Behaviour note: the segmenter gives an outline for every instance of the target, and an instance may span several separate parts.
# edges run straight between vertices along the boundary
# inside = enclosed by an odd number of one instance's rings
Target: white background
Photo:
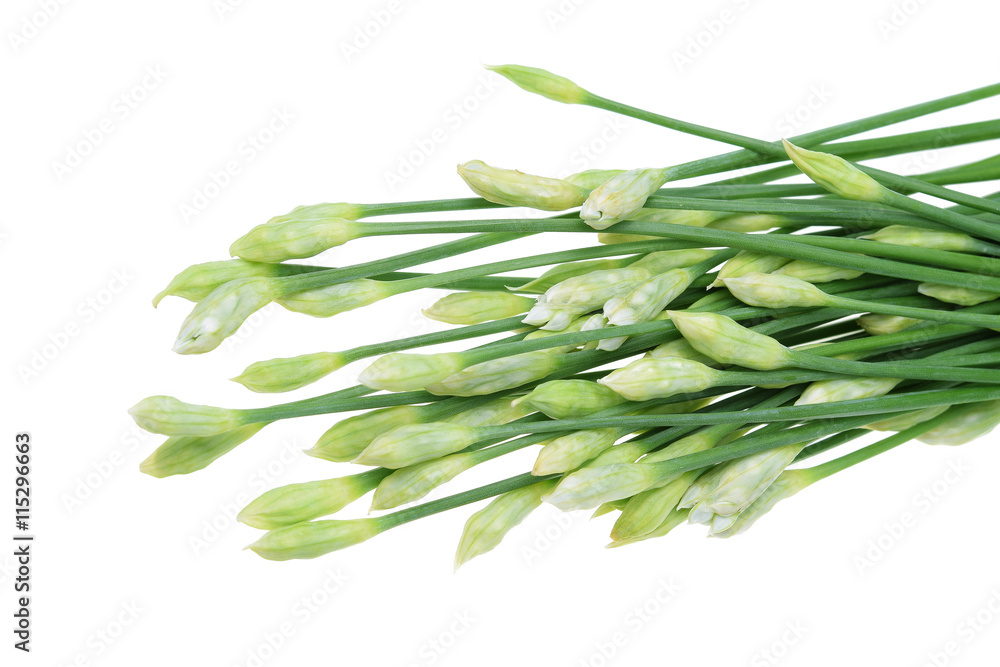
[[[627,549],[604,550],[610,521],[539,510],[497,550],[453,574],[451,557],[469,508],[402,527],[350,550],[312,561],[272,563],[240,549],[259,534],[230,518],[248,499],[280,484],[342,475],[351,468],[296,455],[335,421],[331,415],[276,424],[199,474],[162,480],[142,476],[136,466],[160,441],[133,428],[125,410],[145,395],[168,394],[196,403],[250,408],[353,385],[357,364],[311,388],[279,397],[258,396],[227,380],[252,361],[353,345],[431,330],[414,314],[436,295],[415,293],[324,321],[270,309],[220,350],[196,358],[170,353],[173,335],[191,305],[175,297],[153,310],[150,298],[188,264],[226,258],[229,243],[250,227],[300,204],[327,201],[369,202],[466,196],[453,165],[468,158],[549,175],[595,167],[660,166],[720,152],[727,148],[586,108],[557,105],[486,75],[480,64],[509,62],[547,67],[606,97],[769,140],[991,83],[997,79],[996,29],[1000,7],[992,2],[721,0],[702,3],[631,1],[473,3],[441,0],[357,2],[45,2],[10,0],[2,10],[2,232],[4,389],[2,439],[24,429],[34,435],[34,651],[28,656],[12,650],[11,549],[1,546],[3,664],[78,665],[503,665],[741,665],[931,664],[992,665],[1000,648],[1000,617],[984,611],[978,631],[965,620],[989,605],[1000,611],[995,479],[1000,466],[996,435],[959,449],[910,445],[809,489],[735,540],[706,540],[694,526]],[[885,160],[885,168],[911,173],[996,154],[996,144]],[[364,240],[319,259],[334,266],[397,252],[423,239]],[[998,117],[1000,101],[992,100],[908,124],[909,129]],[[532,451],[460,477],[446,492],[527,470]],[[277,115],[292,116],[254,155],[245,144]],[[2,506],[10,510],[13,446],[4,445]],[[215,190],[211,178],[233,160],[240,170]],[[536,240],[502,253],[556,246],[565,239]],[[182,214],[207,189],[213,196],[194,216]],[[77,167],[60,168],[76,150],[88,153]],[[365,515],[364,499],[344,514]],[[907,513],[914,525],[892,535]],[[958,655],[940,655],[953,641]]]

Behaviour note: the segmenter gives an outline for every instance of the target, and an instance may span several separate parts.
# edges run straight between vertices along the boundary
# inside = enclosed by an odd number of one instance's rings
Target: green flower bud
[[[845,268],[831,266],[819,263],[801,260],[795,260],[774,271],[772,275],[782,275],[792,277],[810,283],[823,283],[838,280],[849,280],[862,276],[863,272]]]
[[[614,512],[620,512],[628,502],[628,499],[620,499],[620,500],[603,503],[595,509],[591,516],[592,519]]]
[[[247,525],[258,529],[269,530],[291,525],[336,513],[376,487],[382,479],[389,475],[389,470],[375,469],[344,477],[285,485],[266,492],[251,502],[238,514],[237,519]]]
[[[679,503],[679,507],[692,509],[692,514],[704,512],[726,516],[743,512],[792,462],[806,444],[800,443],[761,452],[720,464],[698,479],[697,483],[691,486]]]
[[[250,262],[240,259],[202,263],[190,266],[175,276],[168,286],[153,298],[154,308],[166,296],[174,295],[196,302],[203,299],[223,284],[239,279],[257,277],[272,277],[289,274],[292,265],[282,266],[258,262]]]
[[[622,234],[611,232],[599,232],[597,236],[599,243],[608,245],[626,243],[630,243],[644,241],[650,241],[663,240],[663,238],[654,236],[631,234]]]
[[[645,255],[630,265],[630,268],[643,269],[648,272],[647,278],[673,269],[684,268],[697,264],[713,257],[717,251],[697,248],[691,249],[659,251],[650,253]]]
[[[531,208],[548,211],[560,211],[577,206],[583,203],[589,194],[588,190],[559,179],[549,178],[527,174],[518,171],[492,167],[479,160],[475,160],[458,165],[458,174],[474,192],[489,201],[507,206]]]
[[[876,422],[865,425],[864,428],[877,431],[903,431],[915,425],[931,419],[945,412],[951,406],[943,405],[904,413]]]
[[[629,292],[652,275],[648,269],[631,266],[617,269],[592,271],[586,274],[569,278],[548,289],[545,293],[543,305],[551,309],[564,308],[571,308],[583,313],[602,306],[607,301],[615,296]]]
[[[670,303],[687,289],[694,277],[691,272],[684,269],[673,269],[652,277],[639,285],[627,294],[613,298],[604,305],[604,314],[612,325],[623,326],[650,321]]]
[[[542,383],[526,395],[515,400],[514,404],[537,410],[554,419],[583,417],[624,402],[622,397],[607,387],[592,381],[573,379],[568,380],[558,380]]]
[[[606,546],[609,548],[616,548],[633,544],[649,539],[665,536],[676,527],[684,523],[687,519],[690,511],[686,509],[674,509],[657,528],[648,533],[621,540],[613,541]]]
[[[925,229],[899,225],[891,225],[866,235],[860,236],[861,239],[867,239],[889,244],[932,249],[960,252],[979,252],[981,248],[981,243],[972,237],[962,233]]]
[[[779,369],[788,366],[792,352],[772,338],[757,333],[743,327],[728,317],[713,313],[699,313],[687,311],[668,311],[667,314],[683,336],[688,340],[695,349],[721,363],[743,366],[759,370]]]
[[[632,169],[607,181],[591,192],[581,208],[580,216],[588,225],[599,230],[605,229],[624,219],[628,219],[643,207],[648,197],[659,190],[668,178],[664,169]]]
[[[535,300],[506,292],[457,292],[445,296],[438,300],[430,307],[422,311],[425,317],[450,324],[465,325],[472,325],[513,316],[528,311],[535,304]]]
[[[624,173],[625,170],[615,170],[591,169],[569,175],[563,180],[586,190],[589,192],[614,177]]]
[[[585,103],[590,96],[588,92],[566,78],[538,68],[516,65],[486,66],[486,68],[503,76],[519,87],[529,92],[540,95],[554,101],[569,104],[576,104]]]
[[[710,223],[729,214],[725,212],[700,210],[643,208],[636,211],[627,218],[630,220],[640,222],[650,222],[681,225],[695,227],[705,227]],[[645,238],[658,239],[663,239],[655,236]]]
[[[480,439],[477,429],[445,422],[433,422],[424,424],[413,424],[400,426],[375,438],[354,461],[359,464],[398,469],[451,454],[466,448]]]
[[[242,278],[225,283],[214,290],[203,300],[199,301],[183,323],[173,347],[174,351],[181,354],[199,354],[213,350],[224,340],[237,331],[244,321],[251,315],[274,299],[274,293],[270,281],[265,278]]]
[[[831,192],[847,199],[875,202],[881,202],[890,192],[876,181],[849,162],[838,156],[797,147],[786,140],[782,140],[788,157],[802,172],[815,182]]]
[[[304,220],[357,220],[367,215],[366,206],[360,204],[340,203],[322,203],[320,204],[298,206],[287,214],[273,217],[268,220],[268,224],[279,224],[289,222],[296,222]]]
[[[827,305],[829,296],[810,283],[787,275],[758,273],[754,272],[738,277],[724,279],[725,285],[733,295],[741,301],[752,306],[770,308],[811,307]]]
[[[518,404],[512,399],[507,397],[491,400],[486,403],[458,413],[443,420],[450,423],[473,427],[477,426],[498,425],[505,424],[530,414],[533,410],[526,406]]]
[[[716,229],[746,233],[763,232],[796,224],[795,221],[779,215],[763,214],[739,214],[737,215],[729,215],[710,222],[707,226]]]
[[[232,379],[254,392],[263,393],[278,393],[290,391],[306,386],[326,376],[344,366],[349,361],[341,353],[321,352],[286,358],[277,358],[253,363],[238,376]]]
[[[877,314],[872,313],[863,315],[857,319],[857,324],[870,335],[883,335],[897,333],[919,323],[921,320],[905,317],[898,316]]]
[[[744,532],[762,516],[767,513],[780,501],[794,495],[811,484],[814,480],[807,469],[797,469],[783,471],[773,483],[768,486],[749,506],[737,515],[734,521],[727,521],[725,529],[716,531],[714,526],[710,536],[727,538]]]
[[[470,366],[439,381],[425,386],[426,391],[436,395],[461,396],[485,395],[512,388],[546,377],[558,368],[560,349],[556,348],[549,348],[491,360]]]
[[[359,279],[352,281],[294,293],[278,299],[278,303],[288,310],[316,317],[328,317],[372,304],[395,293],[390,282],[365,279]]]
[[[643,491],[656,482],[656,474],[646,466],[626,463],[621,463],[597,467],[583,467],[563,477],[553,491],[542,499],[564,511],[594,508],[605,502],[631,497]]]
[[[143,429],[152,433],[167,435],[208,436],[225,433],[244,425],[239,411],[216,407],[190,404],[168,396],[152,396],[144,399],[129,409],[129,413],[137,424]]]
[[[720,269],[715,280],[710,287],[716,287],[723,286],[726,279],[740,277],[752,273],[760,273],[767,274],[780,268],[792,260],[788,258],[750,251],[741,251],[727,261]]]
[[[855,377],[850,379],[817,381],[812,383],[807,387],[796,401],[794,405],[807,405],[876,397],[886,395],[902,380],[891,378],[869,377]]]
[[[622,510],[621,514],[612,528],[611,539],[616,542],[632,539],[653,532],[676,510],[679,501],[697,475],[697,471],[689,471],[663,486],[642,491],[631,498]]]
[[[675,358],[642,358],[610,373],[598,381],[630,401],[642,401],[701,391],[712,386],[717,382],[719,373],[713,369],[693,361]]]
[[[376,488],[371,507],[372,511],[391,509],[422,498],[439,486],[446,483],[461,473],[474,466],[477,462],[470,452],[447,456],[398,469],[383,480]]]
[[[215,460],[250,438],[267,425],[266,421],[240,427],[214,435],[202,436],[171,436],[138,466],[140,471],[153,477],[162,478],[180,474],[186,474],[203,469]]]
[[[305,522],[272,530],[252,544],[248,548],[265,559],[279,561],[295,559],[311,559],[364,542],[382,531],[381,520],[373,518],[347,520],[328,520]]]
[[[365,369],[358,378],[359,383],[374,389],[396,392],[423,389],[429,385],[449,377],[461,370],[466,366],[461,353],[420,354],[390,353],[379,358]]]
[[[668,358],[678,358],[696,362],[709,366],[713,366],[718,365],[716,361],[694,349],[686,339],[681,338],[663,343],[654,348],[647,353],[647,358],[657,359]]]
[[[232,244],[229,251],[232,256],[252,261],[274,263],[295,259],[312,257],[334,247],[339,246],[362,235],[362,225],[346,220],[304,219],[278,223],[268,223],[256,226]]]
[[[917,439],[926,444],[956,446],[970,442],[992,431],[1000,422],[1000,400],[988,401],[958,405],[951,408],[951,413],[953,417],[943,424],[922,434]]]
[[[566,279],[586,274],[594,271],[621,268],[628,264],[633,258],[619,258],[615,259],[600,259],[566,263],[557,265],[546,271],[539,277],[517,288],[518,292],[544,293],[550,288]]]
[[[577,431],[555,438],[544,443],[537,457],[532,470],[532,475],[539,476],[564,473],[577,468],[613,446],[616,440],[623,435],[620,428],[602,428]]]
[[[473,514],[466,523],[455,555],[455,565],[456,569],[473,558],[488,552],[498,546],[506,534],[520,523],[541,504],[541,497],[555,486],[556,480],[546,480],[505,493],[496,497],[484,508]]]
[[[965,306],[973,306],[1000,298],[1000,294],[966,287],[959,287],[929,283],[920,283],[918,287],[918,292],[943,302]]]
[[[368,411],[339,421],[322,435],[312,449],[304,451],[310,456],[334,462],[352,462],[375,438],[400,426],[419,423],[422,417],[422,412],[418,407],[405,405]]]

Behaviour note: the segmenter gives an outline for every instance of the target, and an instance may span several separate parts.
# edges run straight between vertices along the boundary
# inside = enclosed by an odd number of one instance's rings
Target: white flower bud
[[[600,307],[610,299],[617,295],[626,293],[651,276],[651,272],[644,268],[625,267],[617,269],[593,271],[586,274],[569,278],[546,290],[544,306],[554,309],[561,308],[572,308],[584,312]]]
[[[995,300],[1000,298],[1000,294],[967,287],[960,287],[921,282],[918,286],[918,292],[946,303],[955,304],[968,307]]]
[[[870,335],[883,335],[897,333],[919,323],[921,320],[905,317],[870,313],[863,315],[857,319],[857,324]]]
[[[979,252],[981,248],[981,243],[972,237],[961,233],[918,228],[901,225],[891,225],[858,238],[871,240],[889,244],[932,249],[960,252]]]
[[[614,170],[592,169],[568,175],[564,180],[577,186],[583,188],[589,192],[614,177],[624,173],[625,170]]]
[[[586,416],[624,402],[622,397],[607,387],[592,381],[575,379],[547,381],[536,387],[528,394],[515,400],[513,404],[539,411],[554,419],[576,418]]]
[[[463,369],[466,365],[461,353],[418,354],[391,353],[382,356],[369,365],[359,376],[358,382],[374,389],[396,392],[423,389],[429,385],[445,379]]]
[[[288,222],[296,222],[306,220],[358,220],[367,214],[367,207],[361,204],[341,203],[322,203],[311,205],[302,205],[295,208],[289,213],[269,219],[267,224],[278,224]]]
[[[424,424],[413,424],[400,426],[375,438],[354,461],[359,464],[396,469],[402,468],[457,452],[480,440],[478,432],[475,428],[444,422],[432,422]]]
[[[437,487],[444,484],[476,464],[476,458],[470,453],[460,453],[412,465],[396,470],[382,481],[375,490],[371,507],[372,511],[391,509],[421,499]]]
[[[716,229],[746,233],[763,232],[796,224],[794,220],[779,215],[763,214],[739,214],[737,215],[729,215],[710,222],[707,226]]]
[[[623,435],[618,428],[602,428],[576,431],[545,442],[538,454],[532,470],[532,475],[539,476],[564,473],[579,467],[613,446],[616,440]]]
[[[197,304],[182,324],[173,348],[175,352],[182,354],[199,354],[213,350],[224,340],[237,331],[244,321],[251,315],[274,299],[274,292],[270,281],[265,278],[244,278],[225,283],[214,290]]]
[[[743,327],[728,317],[714,313],[700,313],[688,311],[668,311],[668,315],[680,332],[696,350],[723,364],[731,364],[761,370],[779,369],[788,366],[792,352],[772,338],[757,333]]]
[[[362,234],[363,226],[352,221],[335,219],[303,219],[277,223],[266,223],[253,228],[246,234],[235,241],[230,248],[230,255],[251,261],[275,263],[293,259],[312,257],[332,248],[357,238]]]
[[[598,381],[629,400],[641,401],[701,391],[714,385],[719,375],[718,371],[693,361],[675,358],[644,358],[635,361],[622,368],[613,371]]]
[[[560,211],[583,204],[590,191],[563,180],[531,175],[518,171],[492,167],[479,160],[475,160],[458,165],[458,174],[474,192],[489,201],[507,206],[526,207],[548,211]]]
[[[800,443],[761,452],[720,464],[700,478],[698,487],[693,486],[680,501],[679,508],[694,508],[714,514],[726,516],[739,513],[748,507],[792,462],[806,444]]]
[[[622,463],[596,467],[583,467],[563,477],[553,491],[542,499],[564,511],[594,508],[605,502],[631,497],[649,487],[656,482],[656,475],[649,467],[637,464]]]
[[[719,270],[716,278],[711,287],[723,286],[725,279],[740,277],[750,273],[769,273],[778,269],[791,261],[789,258],[751,251],[741,251],[727,261]]]
[[[712,527],[711,537],[730,537],[743,533],[761,517],[767,513],[779,502],[794,495],[811,484],[814,480],[807,469],[786,470],[755,499],[749,506],[737,515],[734,521],[726,521],[721,525]]]
[[[427,391],[437,395],[462,396],[484,395],[516,387],[546,377],[558,367],[558,348],[549,348],[491,360],[470,366],[439,381],[424,386]]]
[[[367,279],[359,279],[324,287],[296,292],[276,300],[278,304],[291,311],[305,314],[315,317],[328,317],[369,305],[394,294],[392,283]]]
[[[605,229],[624,219],[628,219],[633,214],[643,208],[648,197],[660,189],[667,179],[665,169],[632,169],[607,181],[591,192],[581,208],[581,217],[587,224],[596,229]]]
[[[505,292],[458,292],[446,295],[422,311],[425,317],[450,324],[472,325],[494,320],[502,319],[526,312],[534,306],[536,300]]]
[[[795,278],[811,283],[823,283],[838,280],[849,280],[862,276],[863,272],[845,268],[831,266],[819,263],[802,260],[795,260],[774,271],[771,275],[783,275]]]
[[[716,361],[694,349],[686,339],[680,338],[675,340],[666,342],[659,345],[648,352],[646,356],[653,359],[668,358],[672,357],[697,362],[711,367],[717,365]]]
[[[724,283],[731,293],[742,302],[752,306],[770,308],[811,307],[827,305],[829,299],[827,295],[810,283],[785,275],[759,273],[753,272],[737,277],[724,279]]]
[[[443,420],[450,423],[473,427],[477,426],[498,425],[505,424],[525,416],[533,411],[527,406],[518,404],[512,399],[508,397],[493,399],[485,403],[453,415]]]
[[[841,157],[825,153],[803,149],[783,139],[783,144],[790,159],[802,172],[815,182],[831,192],[847,199],[875,202],[883,201],[889,192],[875,180]]]
[[[618,258],[614,259],[600,259],[566,263],[557,265],[547,270],[539,277],[517,288],[517,292],[544,293],[550,288],[564,280],[589,273],[594,271],[621,268],[631,262],[633,258]]]
[[[286,274],[294,265],[280,265],[257,262],[250,262],[239,259],[211,262],[192,265],[175,276],[167,287],[153,298],[154,308],[166,296],[174,295],[196,302],[202,300],[223,284],[243,278],[264,277],[274,277]]]
[[[166,435],[210,436],[230,431],[244,425],[239,411],[216,407],[190,404],[168,396],[151,396],[140,401],[128,411],[138,426],[149,432]]]
[[[828,380],[813,382],[807,387],[796,401],[794,405],[807,405],[852,400],[882,396],[889,393],[902,380],[891,378],[869,377],[855,377],[850,379]]]
[[[862,428],[878,431],[903,431],[915,425],[931,419],[945,412],[951,406],[943,405],[899,414],[895,416],[880,421],[867,424]]]
[[[555,486],[556,480],[546,480],[505,493],[496,497],[484,508],[473,514],[466,523],[455,556],[455,569],[477,556],[486,553],[498,546],[506,534],[541,504],[541,496],[548,492]]]
[[[673,269],[655,276],[640,284],[627,294],[613,298],[605,304],[604,313],[611,325],[622,326],[647,322],[663,311],[665,307],[686,290],[694,277],[690,271],[683,269]]]
[[[949,414],[954,416],[943,424],[922,434],[917,439],[927,444],[955,446],[965,444],[991,432],[1000,422],[1000,400],[989,401],[965,404],[952,407]]]

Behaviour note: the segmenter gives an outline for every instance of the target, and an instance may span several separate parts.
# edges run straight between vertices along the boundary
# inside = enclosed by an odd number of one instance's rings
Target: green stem
[[[913,365],[906,362],[876,362],[852,361],[821,356],[802,351],[791,351],[788,362],[799,368],[866,377],[898,378],[916,380],[973,382],[987,384],[1000,383],[1000,375],[995,370],[946,366],[937,366]]]
[[[948,324],[956,324],[980,327],[988,329],[1000,328],[1000,316],[965,312],[961,310],[949,311],[901,306],[885,301],[880,302],[854,299],[840,296],[830,296],[825,303],[826,307],[841,308],[861,312],[868,312],[941,322]]]

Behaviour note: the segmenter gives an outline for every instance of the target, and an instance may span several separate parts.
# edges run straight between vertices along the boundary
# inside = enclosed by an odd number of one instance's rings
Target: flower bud
[[[811,383],[795,402],[795,405],[807,405],[877,397],[887,394],[902,380],[891,378],[869,377],[854,377],[849,379],[831,380],[824,380]]]
[[[782,140],[786,152],[791,161],[805,174],[815,182],[831,192],[847,199],[875,202],[881,202],[890,192],[871,177],[843,158],[831,154],[803,149],[792,144],[786,140]]]
[[[760,273],[767,274],[780,268],[791,261],[789,258],[751,251],[741,251],[727,261],[720,269],[715,280],[710,287],[718,287],[723,285],[725,280],[729,278],[737,278],[752,273]]]
[[[214,435],[202,436],[171,436],[140,464],[140,471],[157,478],[163,478],[174,475],[191,473],[206,467],[215,460],[250,438],[267,425],[265,421],[240,427]]]
[[[718,378],[719,372],[693,361],[675,358],[644,358],[635,361],[622,368],[613,371],[597,381],[629,400],[642,401],[701,391],[714,385]]]
[[[271,263],[283,262],[287,260],[312,257],[334,247],[339,246],[362,235],[362,225],[346,220],[305,219],[278,223],[266,223],[253,228],[246,234],[235,241],[230,248],[230,255],[246,260]]]
[[[304,451],[310,456],[334,462],[348,462],[354,460],[375,438],[400,426],[419,423],[422,416],[421,410],[417,407],[405,405],[368,411],[339,421],[322,435],[312,449]]]
[[[593,271],[586,274],[569,278],[548,289],[545,293],[544,305],[552,309],[563,308],[572,308],[582,313],[603,306],[605,302],[617,295],[626,293],[650,277],[652,273],[644,268],[630,267],[617,269]]]
[[[770,308],[807,307],[823,306],[828,304],[829,296],[810,283],[785,275],[758,273],[754,272],[738,277],[724,279],[725,285],[733,295],[741,301],[752,306]]]
[[[305,522],[272,530],[252,544],[248,548],[265,559],[279,561],[295,559],[311,559],[364,542],[382,531],[381,520],[373,518],[347,520],[328,520]]]
[[[512,399],[507,397],[495,399],[456,414],[443,420],[450,423],[471,426],[502,425],[523,417],[534,411],[527,406],[518,404]]]
[[[586,190],[589,192],[614,177],[624,173],[625,170],[614,170],[592,169],[568,175],[563,180]]]
[[[639,285],[627,294],[613,298],[604,305],[604,313],[612,325],[623,326],[647,322],[663,311],[665,307],[686,290],[694,277],[691,272],[684,269],[673,269],[652,277]]]
[[[537,410],[554,419],[561,419],[583,417],[624,402],[622,397],[607,387],[592,381],[574,379],[545,382],[539,385],[528,394],[515,400],[514,404]]]
[[[320,204],[298,206],[288,213],[280,216],[275,216],[268,220],[268,224],[277,224],[307,220],[345,220],[354,221],[366,216],[367,210],[366,205],[345,203],[322,203]]]
[[[857,321],[858,325],[870,335],[883,335],[897,333],[919,323],[921,320],[905,317],[871,313],[860,316]]]
[[[572,262],[557,265],[549,269],[536,279],[517,287],[517,292],[544,293],[550,288],[564,280],[589,273],[593,271],[621,268],[627,265],[634,258],[618,258],[614,259],[601,259]]]
[[[408,466],[394,471],[379,484],[375,491],[371,507],[372,511],[391,509],[421,499],[437,487],[446,483],[461,473],[475,465],[477,461],[470,453],[460,453]]]
[[[725,530],[714,526],[710,536],[727,538],[744,532],[762,516],[767,513],[779,502],[796,494],[814,481],[807,468],[783,471],[773,483],[768,486],[749,506],[737,515],[734,521],[726,521]]]
[[[632,169],[607,181],[591,192],[581,208],[581,217],[588,225],[599,230],[605,229],[624,219],[628,218],[644,207],[648,197],[659,190],[668,178],[663,169]]]
[[[168,286],[153,298],[154,308],[166,296],[177,296],[196,302],[202,300],[224,283],[244,278],[261,277],[272,277],[310,271],[313,267],[301,267],[297,265],[279,265],[256,262],[250,262],[240,259],[202,263],[190,266],[175,276]]]
[[[251,315],[272,301],[274,294],[270,281],[265,278],[242,278],[225,283],[214,290],[206,297],[199,301],[183,323],[173,347],[174,351],[181,354],[199,354],[213,350],[224,340],[237,331],[244,321]]]
[[[685,209],[673,209],[643,208],[636,211],[628,217],[629,220],[639,222],[650,222],[681,225],[695,227],[703,227],[729,214],[725,212]],[[648,238],[662,240],[662,237],[653,237]]]
[[[210,436],[224,433],[244,425],[241,419],[240,411],[208,406],[190,404],[168,396],[152,396],[144,399],[129,409],[129,413],[140,427],[149,432],[166,435]]]
[[[489,201],[507,206],[531,208],[548,211],[560,211],[583,204],[590,191],[559,179],[549,178],[527,174],[518,171],[492,167],[479,160],[475,160],[458,165],[458,174],[474,192]]]
[[[568,472],[579,467],[613,446],[616,440],[623,435],[620,428],[602,428],[576,431],[545,442],[538,454],[532,470],[532,475],[543,476]]]
[[[954,416],[943,424],[922,434],[916,439],[927,444],[955,446],[967,443],[991,432],[1000,422],[1000,400],[994,400],[953,406],[949,414]]]
[[[660,525],[651,532],[626,539],[611,541],[606,548],[616,548],[633,544],[649,539],[665,536],[675,528],[685,522],[689,515],[689,510],[685,509],[674,509],[665,519]]]
[[[959,287],[929,283],[920,283],[918,287],[918,292],[943,302],[965,306],[973,306],[1000,298],[1000,294],[966,287]]]
[[[697,248],[692,249],[670,250],[648,253],[630,265],[630,268],[643,269],[648,272],[648,277],[666,272],[673,269],[689,267],[712,258],[718,251]]]
[[[585,319],[581,327],[580,331],[588,331],[604,329],[609,326],[608,319],[600,312],[591,315]],[[595,341],[590,341],[584,344],[584,349],[597,349],[604,339],[600,339]]]
[[[710,222],[707,226],[716,229],[746,233],[763,232],[796,224],[794,220],[779,215],[763,214],[739,214],[737,215],[728,215]]]
[[[328,317],[372,304],[382,299],[393,295],[394,291],[390,282],[365,279],[360,279],[293,293],[278,299],[278,303],[288,310],[309,315],[313,317]]]
[[[264,530],[276,529],[336,513],[352,502],[360,498],[378,485],[380,481],[390,474],[386,469],[375,469],[344,477],[285,485],[266,492],[251,502],[238,514],[237,519],[248,526]]]
[[[858,238],[871,240],[889,244],[959,252],[979,252],[981,244],[972,237],[961,233],[918,228],[901,225],[891,225]]]
[[[945,412],[951,406],[943,405],[899,414],[880,421],[867,424],[862,428],[878,431],[903,431],[915,425],[931,419]]]
[[[477,429],[445,422],[432,422],[424,424],[413,424],[400,426],[375,438],[354,461],[360,464],[396,469],[402,468],[457,452],[480,440]]]
[[[252,391],[260,393],[278,393],[290,391],[306,386],[322,378],[344,366],[348,361],[341,353],[321,352],[286,358],[277,358],[253,363],[232,380],[241,384]]]
[[[517,65],[486,66],[486,68],[503,76],[519,87],[529,92],[540,95],[554,101],[569,104],[576,104],[585,103],[590,96],[588,92],[566,78],[554,74],[543,69]]]
[[[819,263],[801,260],[795,260],[774,271],[771,275],[783,275],[799,279],[809,283],[823,283],[838,280],[849,280],[862,276],[863,272],[845,268],[831,266]]]
[[[621,514],[612,528],[611,537],[614,542],[631,539],[650,533],[659,527],[677,507],[678,503],[685,492],[697,476],[697,471],[689,471],[663,486],[642,491],[631,498],[622,510]]]
[[[717,365],[716,361],[702,354],[693,348],[686,339],[680,338],[675,340],[663,343],[654,348],[647,353],[647,358],[658,359],[674,357],[691,361],[703,364],[710,367]]]
[[[505,318],[526,312],[535,304],[535,300],[506,292],[457,292],[444,296],[422,312],[428,318],[450,324],[465,325],[472,325]]]
[[[756,453],[721,464],[699,478],[697,485],[693,485],[680,501],[679,507],[692,509],[692,515],[697,510],[725,516],[739,513],[748,507],[792,462],[805,445],[800,443]]]
[[[420,354],[390,353],[378,358],[361,373],[358,379],[360,383],[374,389],[396,392],[423,389],[429,385],[454,375],[466,366],[461,353]]]
[[[518,525],[534,510],[541,505],[541,496],[548,492],[555,486],[556,480],[547,480],[507,492],[496,497],[484,508],[473,514],[466,523],[455,556],[455,569],[477,556],[486,553],[498,546],[507,532]]]
[[[689,341],[696,350],[723,364],[731,364],[761,370],[768,370],[784,368],[788,365],[792,352],[772,338],[757,333],[743,327],[728,317],[713,313],[699,313],[688,311],[668,311],[667,314],[683,336]]]
[[[428,392],[437,395],[460,396],[469,396],[484,395],[516,387],[545,377],[552,373],[559,365],[559,348],[549,348],[491,360],[470,366],[439,381],[429,384],[424,387]]]
[[[605,502],[631,497],[650,487],[656,480],[656,474],[649,467],[636,464],[621,463],[597,467],[583,467],[563,477],[553,491],[542,499],[564,511],[594,508]]]

